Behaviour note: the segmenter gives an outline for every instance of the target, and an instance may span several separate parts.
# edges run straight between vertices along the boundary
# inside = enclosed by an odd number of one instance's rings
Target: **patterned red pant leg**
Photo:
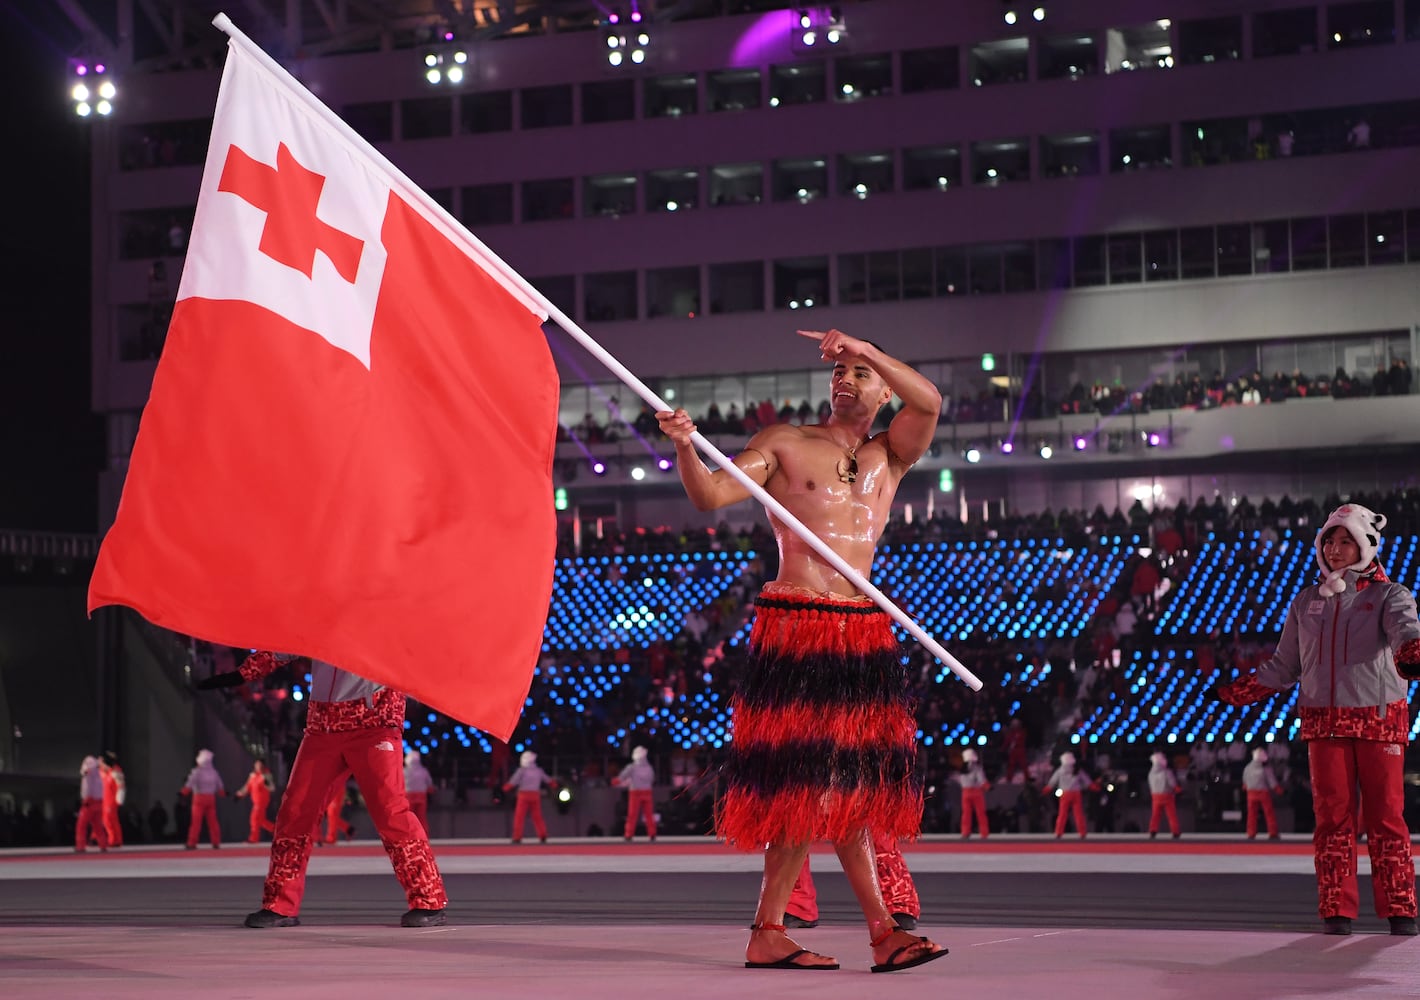
[[[1358,912],[1358,892],[1356,874],[1356,857],[1357,773],[1353,739],[1314,739],[1309,742],[1309,765],[1312,783],[1316,828],[1313,835],[1314,861],[1318,884],[1318,911],[1323,918],[1335,916],[1356,917]]]
[[[273,837],[268,875],[264,886],[262,907],[285,916],[298,916],[303,896],[307,865],[320,818],[325,811],[331,785],[347,771],[342,751],[342,739],[346,734],[307,732],[302,740],[278,809]]]
[[[819,911],[816,899],[816,889],[811,873],[809,856],[806,855],[800,871],[792,888],[785,912],[807,921],[815,921],[819,919]]]
[[[1356,740],[1357,773],[1371,865],[1375,912],[1382,918],[1394,916],[1417,916],[1415,869],[1411,849],[1410,832],[1404,816],[1404,748],[1402,744],[1365,740]]]
[[[920,917],[921,909],[919,897],[915,885],[896,840],[875,834],[872,839],[875,858],[875,868],[885,905],[890,914],[905,913],[915,918]]]
[[[394,870],[412,909],[441,910],[448,904],[445,888],[424,828],[411,809],[403,784],[402,737],[397,729],[375,729],[343,734],[343,756],[352,771]]]

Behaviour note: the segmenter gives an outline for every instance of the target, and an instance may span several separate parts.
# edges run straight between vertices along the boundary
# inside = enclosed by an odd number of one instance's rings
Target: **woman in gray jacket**
[[[1316,555],[1323,575],[1320,582],[1303,590],[1291,603],[1276,653],[1254,671],[1219,689],[1218,698],[1231,705],[1252,704],[1300,682],[1301,736],[1307,743],[1317,825],[1313,838],[1321,915],[1327,934],[1349,935],[1359,907],[1356,873],[1356,818],[1360,809],[1368,837],[1376,913],[1389,920],[1391,935],[1417,935],[1415,874],[1404,808],[1403,764],[1409,732],[1407,680],[1420,678],[1420,631],[1415,600],[1406,588],[1390,581],[1375,556],[1386,518],[1356,504],[1345,504],[1331,514],[1316,537]]]

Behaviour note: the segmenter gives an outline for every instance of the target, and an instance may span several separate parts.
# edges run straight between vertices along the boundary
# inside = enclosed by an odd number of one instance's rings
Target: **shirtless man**
[[[910,838],[918,833],[922,808],[921,779],[913,773],[916,725],[891,620],[810,546],[771,513],[780,555],[778,576],[758,596],[749,667],[733,705],[734,738],[725,768],[726,793],[716,818],[717,835],[746,850],[765,849],[761,894],[746,954],[747,968],[837,969],[836,960],[803,949],[785,933],[785,906],[812,841],[830,839],[867,920],[875,972],[897,971],[940,958],[947,950],[897,927],[882,900],[869,833]],[[834,331],[799,333],[816,341],[823,360],[832,363],[830,417],[817,425],[774,424],[754,434],[734,463],[866,578],[903,474],[925,453],[935,434],[942,397],[929,380],[871,343]],[[682,483],[698,510],[713,510],[748,498],[749,491],[727,471],[707,468],[689,440],[696,428],[684,410],[656,414],[662,430],[675,445]],[[877,412],[896,393],[904,403],[886,431],[870,434]]]

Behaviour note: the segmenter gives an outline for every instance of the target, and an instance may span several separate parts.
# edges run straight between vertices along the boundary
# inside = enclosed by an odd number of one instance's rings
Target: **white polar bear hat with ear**
[[[1165,768],[1168,762],[1165,754],[1161,752],[1156,752],[1151,755],[1151,761],[1153,765],[1159,768]]]
[[[1360,505],[1347,503],[1341,506],[1331,513],[1317,535],[1315,546],[1317,561],[1325,577],[1320,589],[1324,597],[1331,597],[1347,589],[1344,575],[1347,570],[1361,571],[1366,569],[1376,557],[1381,532],[1387,524],[1387,518]],[[1352,537],[1360,551],[1359,559],[1350,565],[1333,571],[1327,564],[1323,555],[1323,542],[1328,533],[1336,526],[1343,527]]]
[[[405,754],[404,761],[406,766],[411,766],[421,763],[422,757],[419,751],[415,750],[410,750]]]
[[[633,761],[637,762],[644,761],[648,756],[648,751],[646,747],[638,746],[633,748],[631,756]]]
[[[195,761],[198,766],[203,766],[211,763],[214,757],[213,752],[209,749],[201,749],[196,753]]]
[[[1067,751],[1062,753],[1060,756],[1060,765],[1068,767],[1073,767],[1076,762],[1076,756],[1072,753]]]
[[[1266,749],[1261,747],[1258,747],[1253,749],[1251,756],[1253,760],[1262,763],[1266,763],[1268,760],[1268,755]]]
[[[970,748],[963,750],[962,759],[968,763],[975,763],[978,759],[978,755],[976,751]]]
[[[520,765],[524,767],[529,767],[536,763],[537,755],[531,751],[524,751],[520,757]]]

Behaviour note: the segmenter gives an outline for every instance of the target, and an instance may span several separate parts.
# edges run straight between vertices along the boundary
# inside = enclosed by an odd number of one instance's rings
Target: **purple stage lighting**
[[[1005,441],[1001,444],[1000,449],[1003,454],[1011,454],[1014,450],[1014,444],[1010,441]]]
[[[617,13],[610,14],[608,19],[609,23],[614,24],[618,24],[620,19]]]
[[[87,75],[88,71],[87,65],[81,63],[76,68],[76,75],[81,76],[81,77]]]
[[[1160,434],[1156,431],[1152,431],[1147,434],[1147,443],[1149,447],[1157,447],[1161,444],[1162,438]]]
[[[1080,451],[1086,450],[1088,443],[1087,439],[1082,435],[1077,435],[1074,439],[1074,446],[1075,450]]]
[[[672,469],[673,465],[672,461],[667,458],[663,457],[658,460],[657,465],[661,471],[668,471]]]
[[[597,475],[604,475],[606,471],[606,467],[604,463],[600,461],[595,461],[592,465],[592,471]]]

